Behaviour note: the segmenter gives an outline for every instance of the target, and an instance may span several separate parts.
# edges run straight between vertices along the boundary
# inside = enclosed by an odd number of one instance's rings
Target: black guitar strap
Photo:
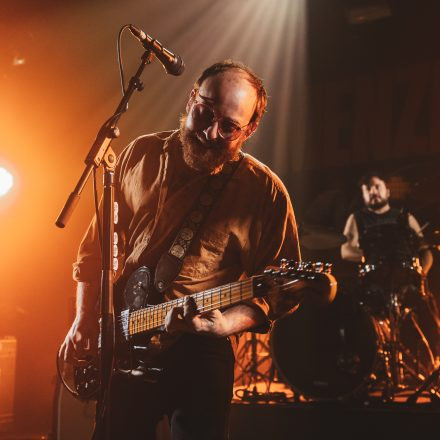
[[[193,240],[218,197],[238,166],[245,154],[240,152],[239,156],[234,160],[227,162],[219,173],[209,176],[205,186],[199,197],[189,212],[169,250],[161,256],[156,267],[155,274],[155,288],[160,292],[164,292],[170,285],[180,272],[186,254]]]

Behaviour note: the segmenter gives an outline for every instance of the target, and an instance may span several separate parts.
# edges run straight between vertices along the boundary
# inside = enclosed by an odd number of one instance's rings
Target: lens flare
[[[0,166],[0,196],[7,194],[12,187],[13,185],[13,177],[11,173],[4,168]]]

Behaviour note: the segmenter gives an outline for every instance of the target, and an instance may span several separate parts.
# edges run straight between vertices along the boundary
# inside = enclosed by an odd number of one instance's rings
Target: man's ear
[[[254,132],[255,132],[257,128],[259,123],[256,121],[250,123],[249,124],[246,128],[245,132],[246,138],[247,139],[252,136]]]
[[[190,93],[189,98],[186,105],[186,113],[189,113],[189,110],[191,106],[195,99],[197,93],[195,89],[192,89]]]

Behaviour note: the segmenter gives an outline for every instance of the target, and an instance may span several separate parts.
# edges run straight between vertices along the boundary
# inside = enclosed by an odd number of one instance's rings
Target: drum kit
[[[418,258],[414,257],[408,260],[386,259],[360,264],[351,288],[341,288],[332,304],[320,308],[303,304],[298,310],[275,322],[268,344],[272,361],[279,378],[292,389],[297,401],[306,400],[366,401],[375,399],[381,402],[405,401],[414,403],[422,393],[427,395],[429,400],[440,403],[439,360],[439,314],[435,299],[427,287],[427,282]],[[332,247],[339,239],[326,232],[321,234],[321,240],[327,234],[330,238],[328,242]],[[383,240],[386,234],[376,234],[369,240]],[[310,239],[310,243],[316,248],[317,242]],[[345,239],[340,236],[339,245]]]

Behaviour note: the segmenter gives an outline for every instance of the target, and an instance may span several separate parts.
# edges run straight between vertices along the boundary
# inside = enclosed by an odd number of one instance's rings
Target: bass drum
[[[297,393],[311,399],[341,399],[352,395],[365,387],[375,372],[379,363],[378,354],[379,347],[385,336],[382,328],[356,301],[353,296],[339,292],[331,305],[324,307],[311,306],[303,304],[298,310],[276,321],[271,333],[270,344],[271,354],[279,374],[293,389]]]

